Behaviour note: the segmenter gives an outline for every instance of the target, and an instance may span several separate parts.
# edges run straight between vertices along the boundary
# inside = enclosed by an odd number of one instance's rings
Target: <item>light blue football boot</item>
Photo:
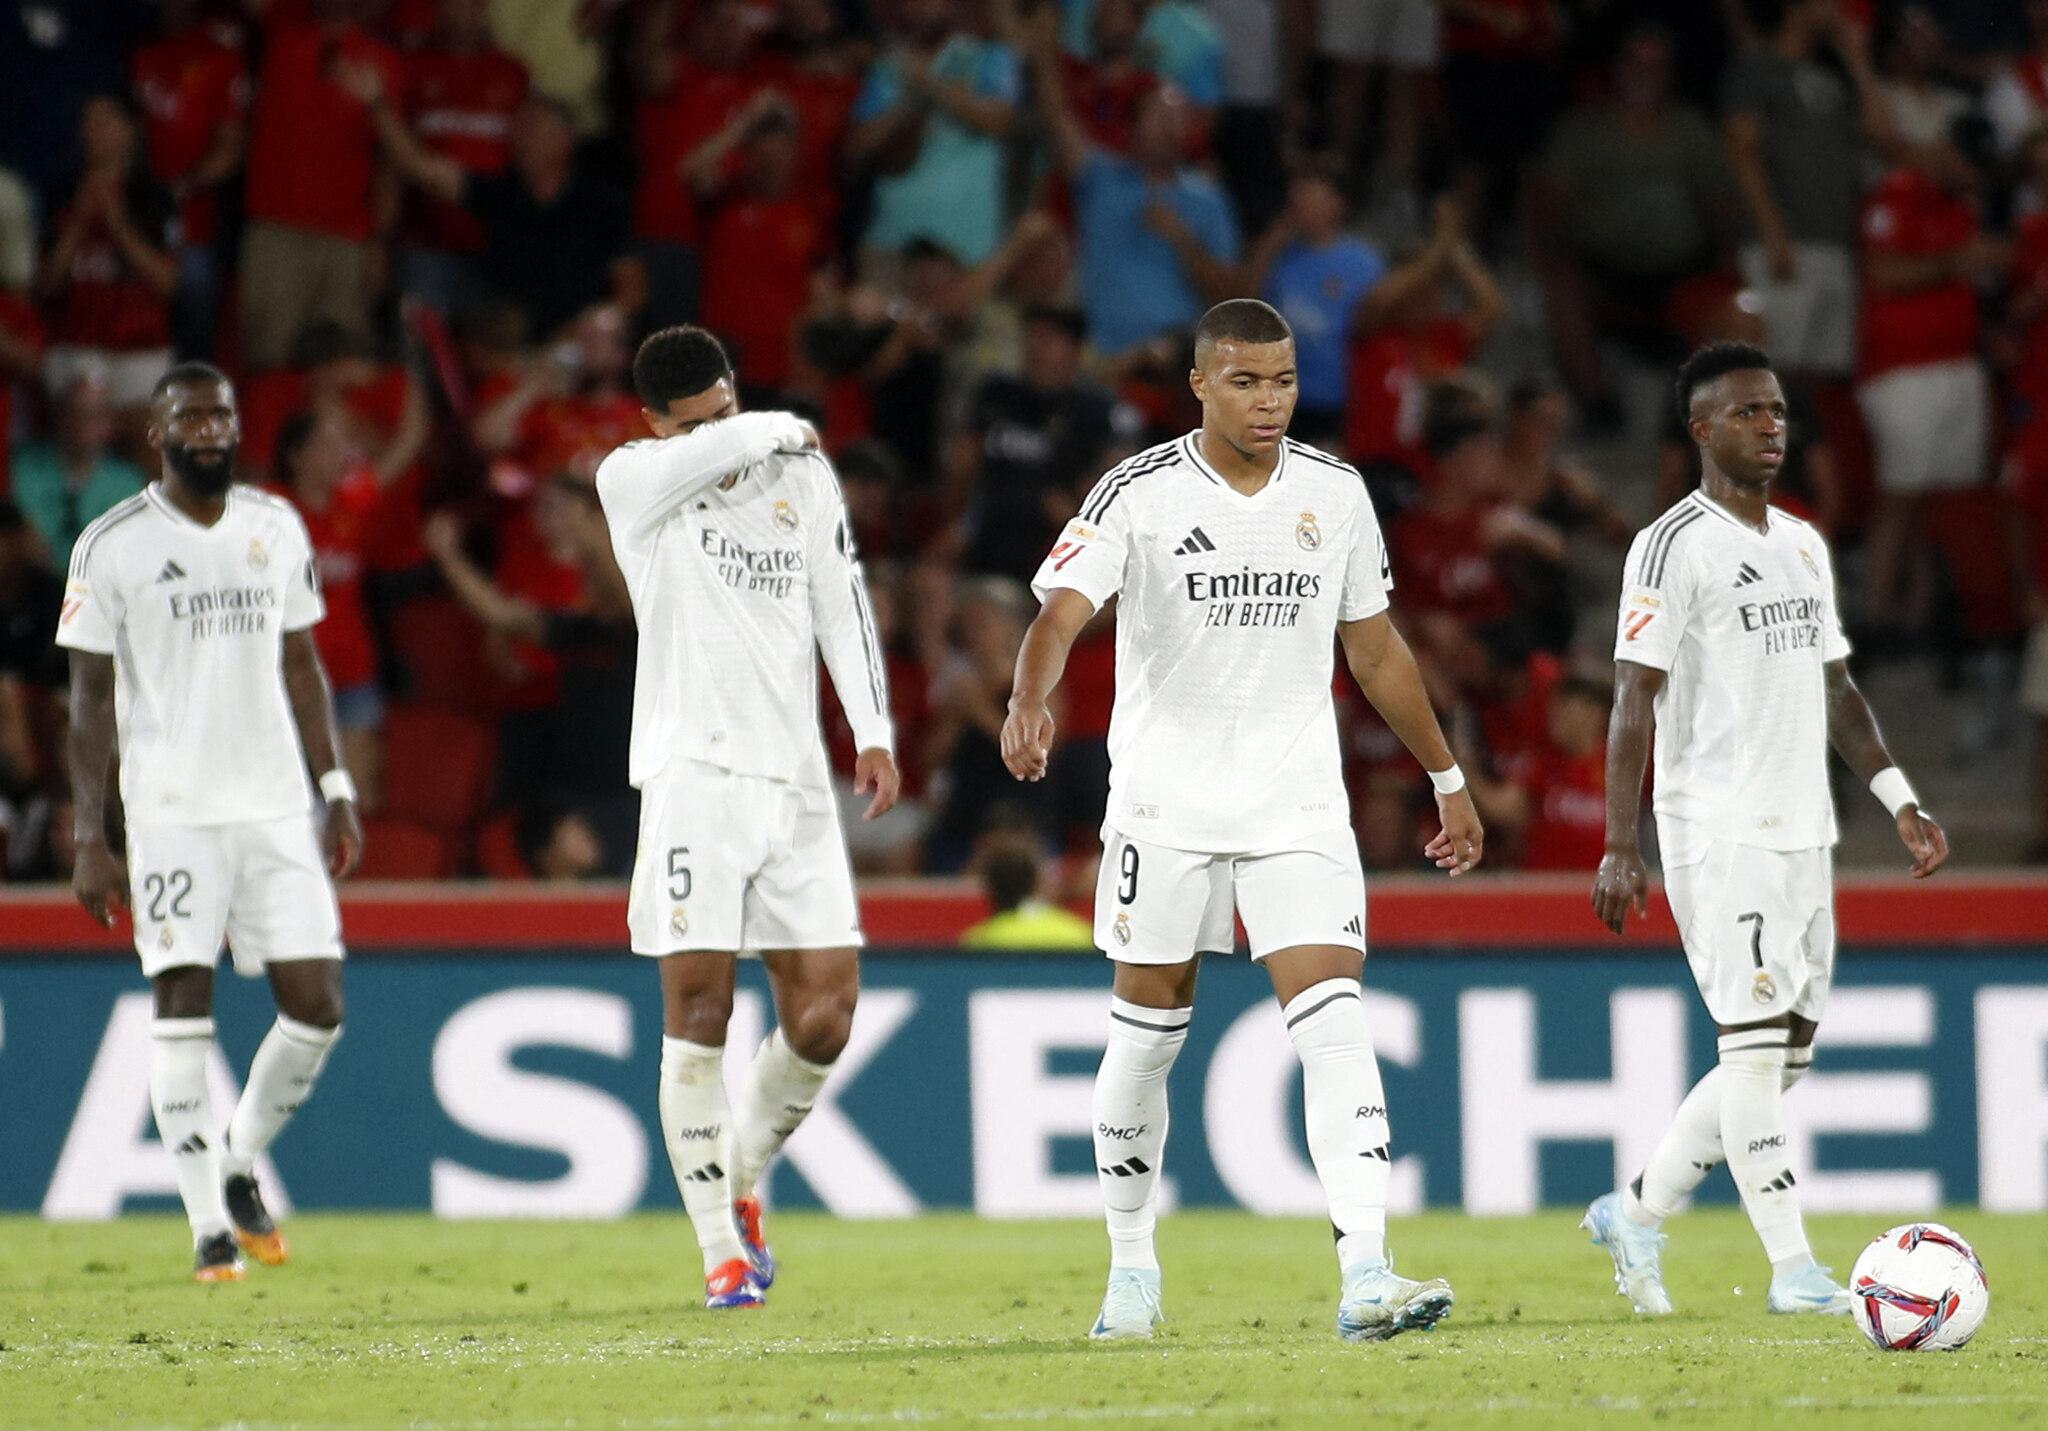
[[[1830,1269],[1811,1261],[1798,1269],[1774,1275],[1768,1295],[1768,1307],[1772,1313],[1795,1314],[1845,1315],[1851,1310],[1851,1296],[1846,1288],[1833,1281]]]
[[[1658,1230],[1643,1226],[1627,1217],[1622,1208],[1620,1193],[1610,1192],[1593,1201],[1579,1225],[1590,1233],[1593,1243],[1606,1249],[1613,1261],[1617,1291],[1629,1298],[1637,1314],[1656,1316],[1669,1315],[1675,1310],[1661,1279],[1661,1252],[1668,1239]]]
[[[1100,1315],[1089,1336],[1095,1339],[1150,1339],[1163,1319],[1161,1307],[1161,1272],[1157,1269],[1112,1268]]]
[[[1339,1336],[1350,1342],[1382,1341],[1410,1330],[1430,1330],[1452,1310],[1455,1294],[1443,1278],[1419,1282],[1394,1275],[1389,1261],[1380,1260],[1357,1264],[1345,1274],[1336,1321]]]

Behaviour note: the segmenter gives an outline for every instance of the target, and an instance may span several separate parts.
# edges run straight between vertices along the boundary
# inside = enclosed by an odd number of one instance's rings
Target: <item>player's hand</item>
[[[353,873],[360,863],[365,845],[365,838],[355,803],[346,799],[328,803],[323,836],[323,849],[329,872],[337,879],[344,879]]]
[[[1425,854],[1454,877],[1470,871],[1480,863],[1483,856],[1484,830],[1468,788],[1440,795],[1436,797],[1442,823],[1440,831],[1425,847]]]
[[[88,914],[103,927],[112,929],[115,912],[128,907],[129,887],[125,861],[100,839],[79,843],[76,850],[72,883],[75,895]]]
[[[879,747],[862,750],[857,756],[854,774],[854,789],[857,794],[873,793],[873,798],[862,818],[871,821],[885,814],[898,803],[901,785],[900,772],[891,754]]]
[[[1000,734],[1004,764],[1017,779],[1036,782],[1045,776],[1056,728],[1054,720],[1046,706],[1040,703],[1012,704]]]
[[[1949,848],[1945,833],[1940,825],[1916,806],[1907,806],[1895,817],[1899,835],[1914,858],[1912,874],[1914,878],[1925,878],[1937,872],[1948,860]]]
[[[819,452],[822,447],[821,437],[816,427],[806,420],[798,419],[798,425],[802,435],[797,447],[784,449],[793,452]]]
[[[1631,907],[1640,918],[1647,914],[1647,875],[1639,852],[1631,850],[1610,850],[1604,855],[1598,870],[1592,893],[1593,908],[1599,920],[1618,936],[1623,932],[1626,919]]]

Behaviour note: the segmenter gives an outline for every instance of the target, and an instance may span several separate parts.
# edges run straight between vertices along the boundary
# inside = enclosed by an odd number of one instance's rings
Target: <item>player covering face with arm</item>
[[[1116,962],[1108,1044],[1096,1084],[1096,1147],[1112,1242],[1112,1274],[1096,1336],[1148,1336],[1160,1313],[1153,1212],[1167,1123],[1165,1081],[1191,1022],[1198,953],[1230,948],[1233,912],[1241,914],[1303,1064],[1309,1148],[1329,1200],[1343,1282],[1337,1327],[1348,1340],[1378,1339],[1432,1324],[1451,1309],[1450,1287],[1393,1276],[1383,1245],[1390,1150],[1386,1105],[1363,1004],[1364,886],[1342,781],[1331,692],[1331,652],[1340,643],[1355,680],[1433,777],[1443,825],[1425,849],[1441,868],[1460,876],[1480,862],[1484,835],[1406,645],[1388,616],[1389,561],[1362,479],[1350,466],[1285,436],[1296,403],[1293,335],[1268,305],[1240,299],[1213,308],[1199,326],[1192,386],[1204,409],[1201,430],[1125,462],[1102,479],[1041,567],[1036,585],[1045,604],[1022,644],[1002,747],[1008,769],[1025,781],[1047,777],[1056,733],[1048,705],[1078,631],[1102,603],[1118,597],[1117,691],[1110,736],[1111,791],[1096,915],[1096,940]]]
[[[1936,873],[1949,856],[1946,838],[1895,765],[1848,667],[1827,546],[1817,531],[1768,503],[1787,445],[1786,399],[1764,353],[1742,344],[1703,348],[1679,372],[1679,398],[1702,461],[1702,485],[1638,536],[1628,558],[1617,639],[1617,674],[1608,750],[1606,849],[1591,893],[1595,914],[1617,935],[1647,904],[1638,815],[1654,730],[1657,750],[1656,801],[1667,889],[1689,960],[1718,1028],[1719,1063],[1690,1093],[1638,1179],[1593,1204],[1584,1223],[1614,1259],[1618,1286],[1644,1314],[1672,1310],[1661,1280],[1659,1225],[1717,1164],[1726,1161],[1774,1268],[1771,1310],[1846,1312],[1847,1296],[1813,1260],[1788,1165],[1783,1095],[1806,1072],[1831,981],[1835,946],[1830,851],[1836,836],[1825,761],[1829,744],[1892,812],[1917,879]]]
[[[847,1040],[858,989],[859,916],[818,725],[817,664],[821,654],[857,738],[856,790],[872,796],[867,819],[891,809],[899,789],[882,652],[837,478],[809,426],[786,413],[740,413],[730,361],[711,333],[691,327],[660,330],[643,343],[633,369],[652,439],[626,444],[600,465],[596,485],[640,631],[629,773],[642,798],[641,831],[627,913],[633,951],[658,959],[665,1017],[658,1110],[673,1169],[702,1252],[710,1308],[759,1307],[774,1276],[754,1188],[766,1164],[810,1111]],[[760,950],[773,990],[778,1025],[752,1058],[737,1100],[728,1100],[722,1068],[740,950]]]
[[[287,1248],[257,1189],[256,1163],[310,1093],[341,1030],[340,920],[330,880],[352,872],[363,848],[353,786],[341,763],[330,689],[311,631],[323,613],[310,539],[290,504],[231,481],[240,427],[233,388],[216,368],[195,363],[176,366],[156,386],[148,435],[161,460],[160,480],[89,527],[75,548],[57,640],[72,651],[71,769],[77,851],[73,887],[88,913],[110,928],[117,909],[133,910],[136,946],[155,992],[150,1097],[196,1240],[195,1274],[205,1282],[241,1278],[237,1243],[268,1265],[286,1260]],[[226,937],[241,971],[268,974],[279,1016],[254,1058],[245,1090],[224,1130],[213,1119],[206,1071],[214,1046],[213,968]],[[110,842],[109,787],[118,751],[127,858]],[[324,807],[314,824],[310,772]]]

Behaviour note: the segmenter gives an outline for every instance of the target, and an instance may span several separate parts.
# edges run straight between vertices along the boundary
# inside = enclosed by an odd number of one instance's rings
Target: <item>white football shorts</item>
[[[1286,849],[1250,854],[1211,854],[1149,844],[1107,829],[1095,903],[1095,942],[1111,959],[1132,964],[1167,965],[1184,963],[1203,952],[1228,952],[1236,946],[1233,914],[1242,916],[1255,962],[1278,950],[1303,945],[1334,945],[1365,950],[1365,886],[1355,838],[1349,826],[1337,826]]]
[[[1724,1027],[1759,1022],[1791,1013],[1816,1022],[1822,1018],[1832,981],[1837,943],[1832,888],[1832,851],[1826,847],[1783,852],[1715,839],[1702,860],[1665,871],[1665,887],[1692,971],[1711,1016]]]
[[[642,789],[638,848],[629,896],[628,923],[632,951],[651,956],[698,950],[727,952],[858,947],[863,943],[850,864],[833,796],[828,790],[807,791],[784,782],[736,773],[695,761],[680,760]]]
[[[146,825],[129,827],[126,851],[136,943],[144,973],[151,978],[173,967],[215,965],[225,939],[238,974],[254,978],[273,962],[342,957],[341,922],[334,887],[325,867],[314,813],[273,820],[208,826]]]

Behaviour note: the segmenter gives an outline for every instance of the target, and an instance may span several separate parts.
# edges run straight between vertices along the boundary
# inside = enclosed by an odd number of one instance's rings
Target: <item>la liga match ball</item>
[[[1969,1342],[1983,1322],[1989,1303],[1988,1282],[1981,1262],[1967,1241],[1951,1229],[1936,1223],[1914,1223],[1893,1228],[1874,1239],[1857,1258],[1850,1281],[1852,1313],[1857,1324],[1878,1349],[1892,1351],[1955,1351]]]

